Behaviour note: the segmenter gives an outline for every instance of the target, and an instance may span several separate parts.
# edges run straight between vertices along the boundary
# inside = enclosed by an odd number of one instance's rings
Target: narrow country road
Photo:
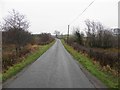
[[[7,85],[3,88],[95,88],[86,76],[82,71],[79,66],[72,57],[66,50],[59,39],[57,39],[55,44],[46,52],[25,70],[22,74]]]

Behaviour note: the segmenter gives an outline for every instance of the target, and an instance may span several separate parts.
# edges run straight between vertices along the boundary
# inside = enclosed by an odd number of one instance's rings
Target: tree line
[[[34,34],[30,34],[32,33],[30,32],[29,31],[30,24],[25,15],[22,14],[15,10],[11,10],[13,11],[9,12],[9,15],[4,18],[3,21],[2,23],[1,21],[0,27],[2,30],[2,53],[3,61],[2,59],[3,65],[2,63],[3,69],[5,69],[10,66],[16,63],[19,58],[20,57],[30,52],[31,52],[29,47],[29,50],[27,46],[28,45],[42,45],[47,44],[53,41],[54,39],[54,38],[50,33],[46,33],[36,34],[38,35]]]
[[[78,51],[80,51],[84,53],[87,53],[91,58],[95,58],[93,59],[97,61],[103,66],[107,66],[108,65],[112,68],[117,69],[115,70],[119,70],[120,62],[119,56],[119,52],[120,48],[119,50],[120,44],[119,46],[120,38],[119,40],[120,36],[120,29],[118,28],[110,29],[112,28],[105,28],[105,26],[101,24],[103,23],[92,21],[91,21],[87,19],[86,21],[85,19],[85,23],[86,27],[84,31],[86,32],[84,34],[82,29],[81,31],[79,27],[74,27],[73,29],[74,33],[69,37],[68,42],[67,41],[67,37],[65,40],[68,44],[72,46],[72,47]]]
[[[105,26],[104,26],[99,22],[92,21],[88,20],[85,21],[85,23],[87,28],[85,30],[86,37],[82,31],[81,33],[79,28],[74,28],[74,35],[78,43],[81,45],[89,47],[104,48],[104,49],[111,48],[118,48],[118,43],[120,31],[120,29],[116,28],[116,29],[105,28]]]

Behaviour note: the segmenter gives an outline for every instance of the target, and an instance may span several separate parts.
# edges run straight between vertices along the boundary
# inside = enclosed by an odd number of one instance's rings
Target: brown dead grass
[[[3,67],[3,71],[2,69],[3,72],[7,70],[8,68],[16,63],[21,62],[21,60],[23,60],[28,54],[37,50],[40,46],[38,45],[33,45],[29,44],[27,45],[23,48],[22,49],[20,52],[19,56],[20,57],[16,56],[15,45],[4,45],[3,47],[2,54],[2,58],[4,62],[5,67],[4,65]],[[14,61],[11,61],[12,60]]]
[[[93,59],[93,64],[99,66],[99,68],[101,68],[101,71],[107,72],[111,74],[116,77],[118,77],[119,74],[118,71],[112,68],[108,65],[102,67],[98,61],[97,61]],[[100,66],[101,66],[101,67],[100,67]]]

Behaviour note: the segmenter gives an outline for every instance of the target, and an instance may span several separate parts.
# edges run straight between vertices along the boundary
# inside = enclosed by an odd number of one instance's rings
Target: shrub
[[[118,52],[112,52],[102,49],[89,48],[81,45],[75,42],[70,42],[72,41],[74,41],[69,39],[68,43],[69,42],[68,44],[73,47],[73,48],[79,52],[86,53],[87,53],[89,57],[93,58],[100,63],[101,66],[104,66],[109,65],[110,67],[115,69],[118,70],[118,68],[120,65],[120,63],[117,62],[119,62],[118,59]]]

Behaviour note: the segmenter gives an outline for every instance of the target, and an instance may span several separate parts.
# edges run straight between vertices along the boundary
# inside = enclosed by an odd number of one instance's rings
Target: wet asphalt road
[[[94,88],[94,86],[93,85],[82,71],[79,66],[72,57],[66,50],[59,39],[57,39],[54,45],[48,50],[40,57],[33,63],[20,75],[5,86],[4,88]]]

